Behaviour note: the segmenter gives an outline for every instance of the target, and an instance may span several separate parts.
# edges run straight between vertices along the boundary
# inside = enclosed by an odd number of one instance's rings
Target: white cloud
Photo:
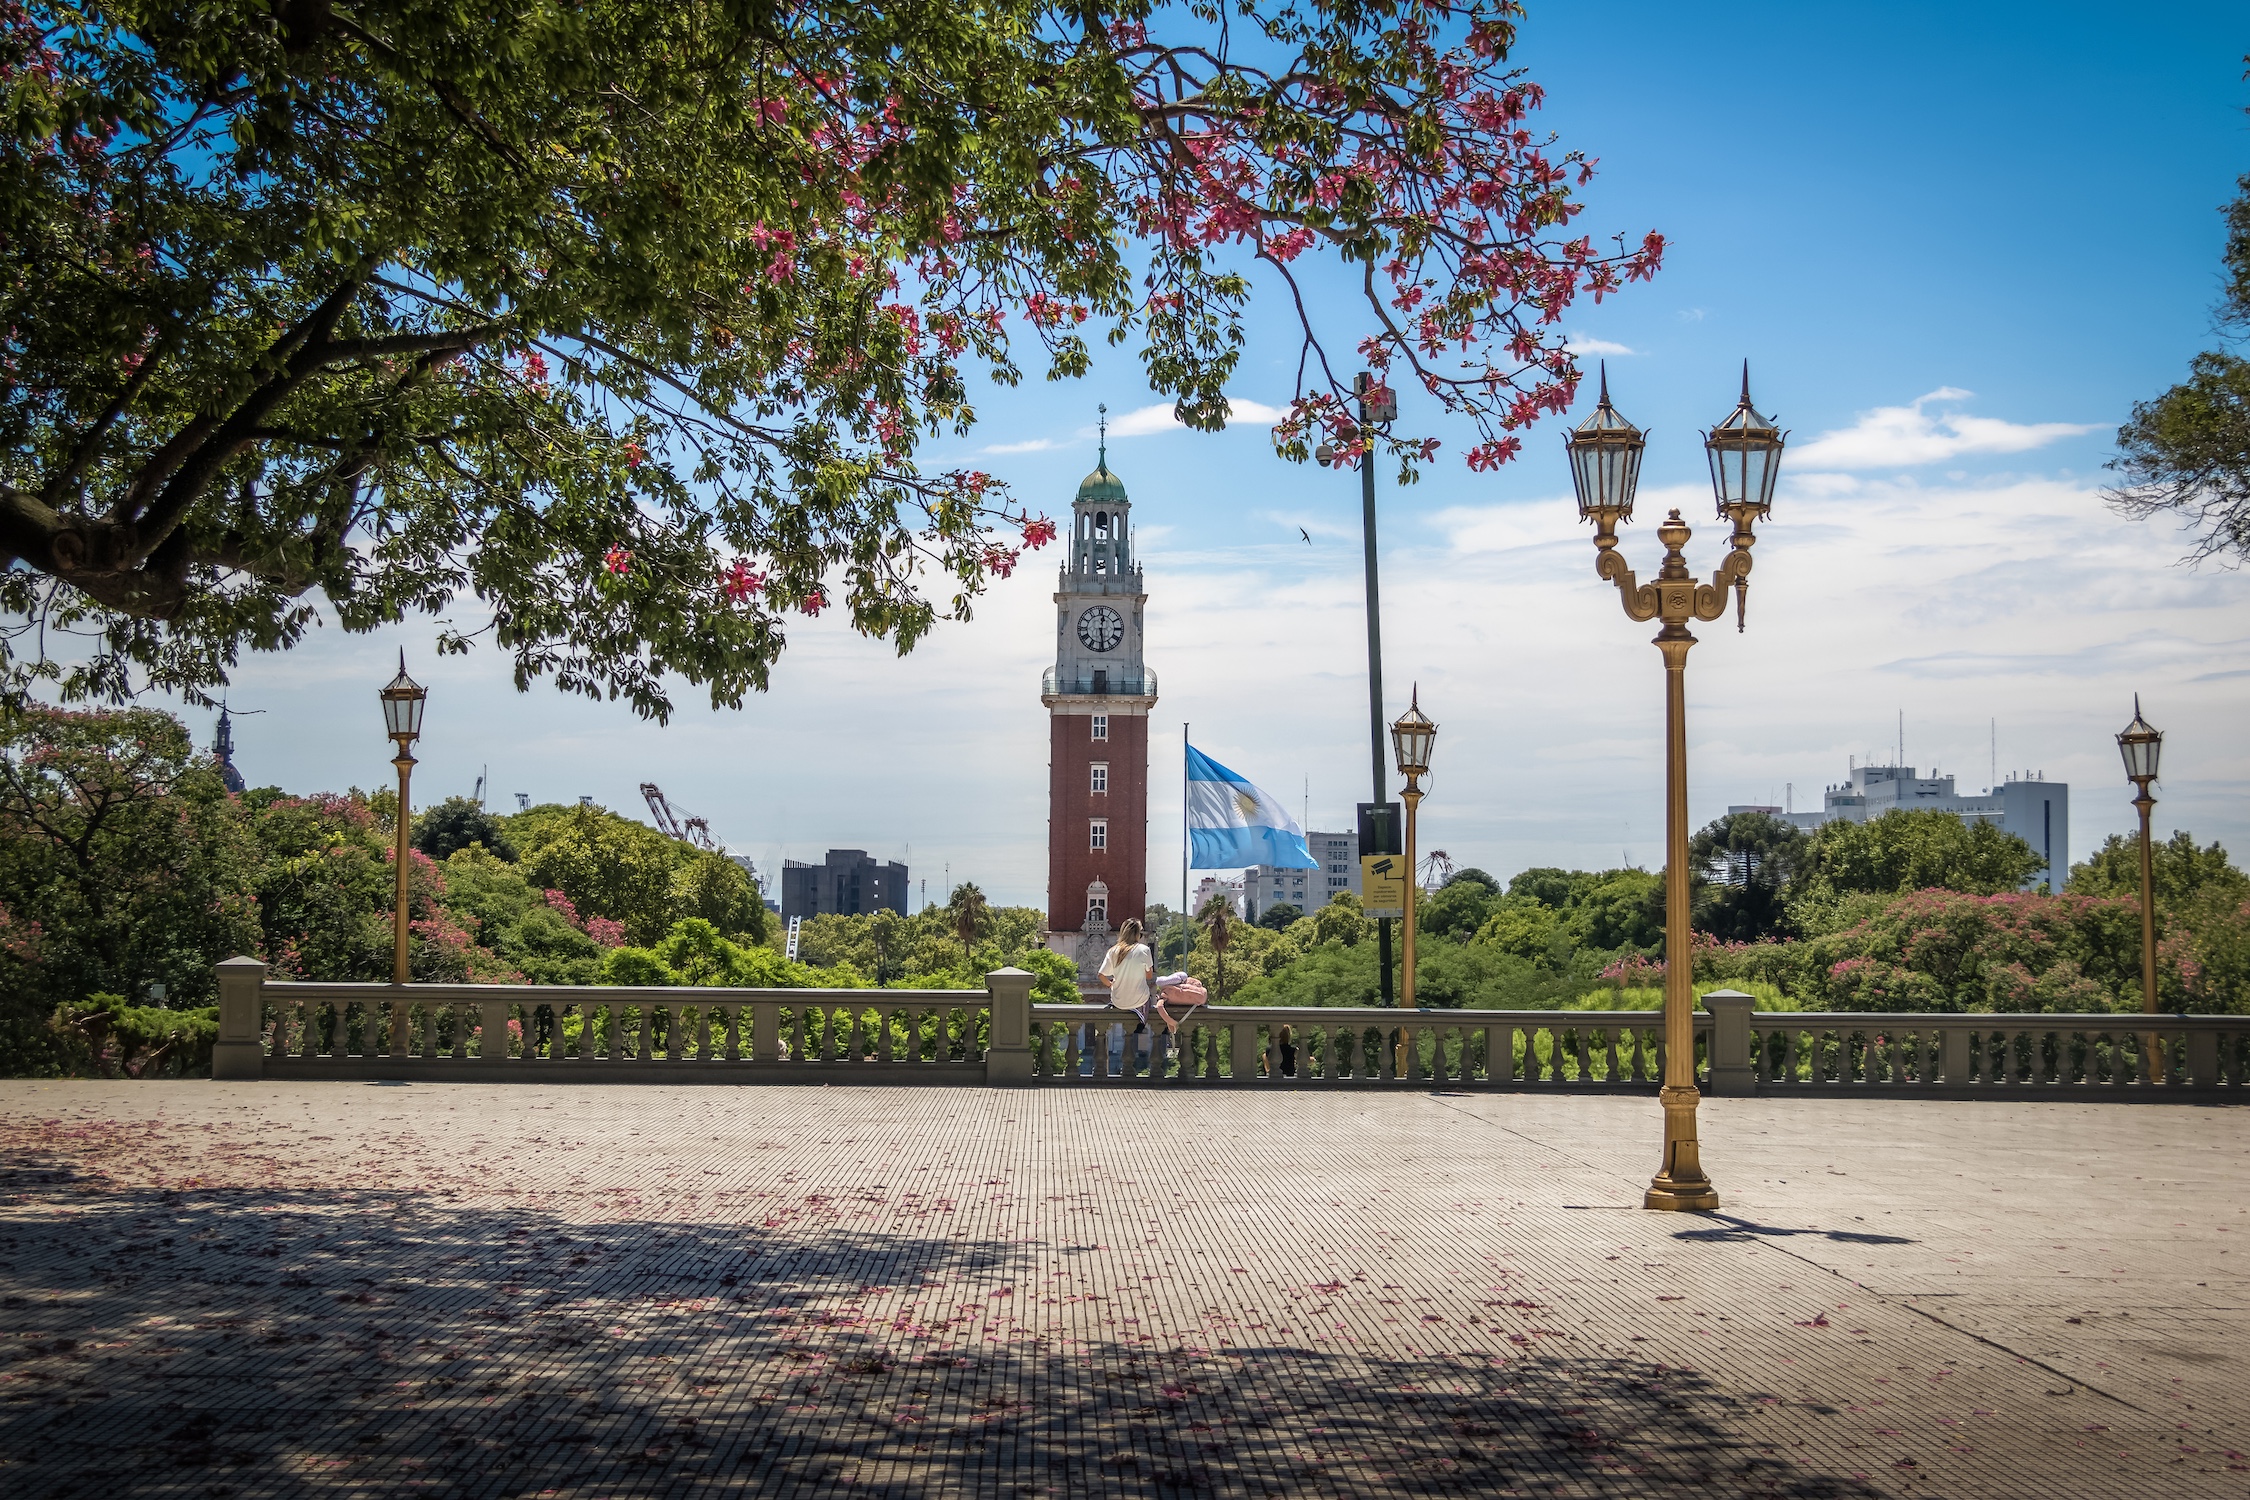
[[[1995,418],[1972,416],[1950,408],[1972,396],[1971,392],[1947,386],[1928,393],[1903,406],[1880,407],[1861,413],[1853,426],[1824,433],[1790,452],[1790,466],[1799,470],[1892,468],[1940,462],[1971,454],[2010,454],[2030,451],[2058,440],[2096,430],[2098,424],[2048,423],[2018,424]]]
[[[1108,431],[1111,437],[1136,437],[1188,430],[1176,419],[1172,403],[1162,403],[1141,407],[1111,418]],[[1287,414],[1287,409],[1241,398],[1229,398],[1229,424],[1260,423],[1270,425],[1279,421]]]
[[[1047,451],[1059,446],[1053,439],[1039,438],[1018,442],[989,445],[978,451],[991,455],[1009,455]]]
[[[1573,354],[1601,356],[1632,356],[1640,352],[1624,344],[1594,337],[1580,333],[1573,333],[1566,336],[1566,346]]]

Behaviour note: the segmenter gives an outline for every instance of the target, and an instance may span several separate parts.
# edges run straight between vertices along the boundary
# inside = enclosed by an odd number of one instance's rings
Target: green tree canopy
[[[537,885],[561,890],[580,911],[605,913],[624,924],[628,941],[643,947],[658,941],[670,928],[674,919],[674,876],[695,856],[692,848],[642,824],[592,805],[533,809],[507,820],[509,836],[520,846],[523,876]]]
[[[2199,848],[2190,832],[2176,830],[2169,840],[2152,842],[2152,861],[2156,899],[2160,909],[2180,909],[2209,891],[2238,902],[2250,896],[2250,878],[2232,864],[2223,847],[2215,841]],[[2071,866],[2067,890],[2093,896],[2123,896],[2138,899],[2141,890],[2138,835],[2113,834],[2085,861]]]
[[[1023,345],[1049,379],[1086,373],[1093,333],[1131,347],[1189,426],[1223,427],[1255,260],[1293,291],[1303,254],[1344,262],[1364,288],[1362,359],[1465,417],[1466,461],[1485,469],[1516,454],[1524,427],[1569,405],[1577,379],[1561,312],[1657,269],[1661,236],[1602,247],[1573,222],[1592,164],[1530,126],[1543,93],[1511,66],[1516,0],[1125,1],[1111,8],[841,0],[496,0],[474,7],[312,0],[28,0],[0,11],[10,128],[0,143],[0,452],[0,605],[17,626],[13,674],[61,678],[66,694],[123,695],[138,681],[193,694],[223,681],[239,650],[287,648],[324,612],[349,631],[433,613],[452,652],[489,630],[517,675],[668,715],[672,675],[731,705],[765,685],[793,615],[839,606],[862,632],[909,646],[1054,533],[979,471],[924,469],[919,444],[973,425],[968,375],[1015,384]],[[1275,440],[1296,461],[1324,436],[1356,461],[1380,448],[1410,472],[1436,445],[1357,429],[1348,374],[1307,320],[1297,400]],[[97,649],[70,663],[45,655],[39,625],[86,629]]]
[[[1694,877],[1694,929],[1728,941],[1754,941],[1779,935],[1786,923],[1785,897],[1808,863],[1810,841],[1801,829],[1768,813],[1738,813],[1719,818],[1696,833],[1690,842],[1690,864]]]
[[[2149,401],[2137,403],[2118,434],[2118,455],[2108,464],[2124,481],[2108,492],[2113,507],[2140,520],[2162,515],[2187,523],[2193,533],[2192,559],[2214,557],[2238,563],[2250,557],[2250,361],[2224,349],[2198,353],[2191,362],[2188,379]],[[2223,289],[2216,320],[2222,336],[2231,340],[2250,330],[2250,173],[2237,179],[2237,194],[2222,210],[2227,231],[2222,256]]]
[[[1933,888],[1983,895],[2015,890],[2045,863],[2028,842],[1986,821],[1967,821],[1951,813],[1928,809],[1896,809],[1864,823],[1837,820],[1824,824],[1813,834],[1801,888],[1815,900],[1859,893],[1891,894]]]
[[[436,861],[443,862],[457,851],[476,843],[504,860],[512,861],[517,857],[498,818],[486,812],[481,804],[470,797],[455,796],[445,800],[414,817],[410,834],[412,846]]]
[[[46,1007],[101,991],[139,1001],[153,982],[165,985],[168,1005],[201,1005],[215,996],[215,958],[253,951],[259,943],[258,908],[249,887],[259,856],[211,762],[195,752],[180,721],[153,709],[81,712],[36,707],[0,716],[0,909],[39,926],[37,966],[15,977],[32,992],[5,997]]]

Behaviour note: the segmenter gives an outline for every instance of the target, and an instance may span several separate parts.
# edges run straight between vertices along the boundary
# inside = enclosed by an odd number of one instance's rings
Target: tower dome
[[[1093,503],[1102,502],[1118,504],[1126,503],[1128,498],[1121,480],[1106,468],[1106,453],[1099,465],[1082,480],[1077,490],[1076,499],[1077,503]]]

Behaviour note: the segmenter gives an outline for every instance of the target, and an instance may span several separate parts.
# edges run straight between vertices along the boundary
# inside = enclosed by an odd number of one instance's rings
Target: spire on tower
[[[1097,403],[1099,441],[1098,470],[1106,473],[1106,403]]]

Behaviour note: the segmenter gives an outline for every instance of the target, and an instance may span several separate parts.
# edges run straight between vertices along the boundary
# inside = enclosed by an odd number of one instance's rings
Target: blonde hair
[[[1142,935],[1142,924],[1138,918],[1127,918],[1120,927],[1118,939],[1109,952],[1109,957],[1113,959],[1121,958],[1133,946],[1139,941]]]

